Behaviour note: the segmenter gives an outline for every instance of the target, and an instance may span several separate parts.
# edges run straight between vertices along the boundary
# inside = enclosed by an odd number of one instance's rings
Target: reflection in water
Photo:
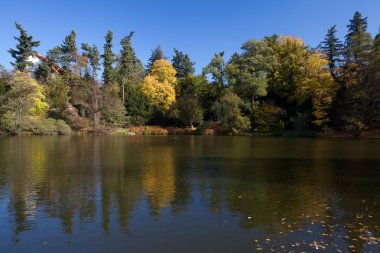
[[[22,252],[25,248],[37,252],[45,251],[81,252],[81,245],[92,251],[122,251],[126,244],[132,252],[187,252],[206,251],[227,252],[234,251],[243,252],[257,250],[268,252],[328,250],[376,252],[380,250],[380,207],[380,175],[379,164],[380,142],[376,140],[328,140],[231,137],[4,137],[0,141],[0,216],[0,233],[0,250]]]

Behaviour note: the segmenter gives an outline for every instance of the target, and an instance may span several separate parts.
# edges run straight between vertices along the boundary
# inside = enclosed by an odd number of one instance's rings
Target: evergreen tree
[[[60,47],[61,53],[60,62],[62,66],[63,69],[69,69],[71,65],[76,63],[77,61],[77,54],[76,37],[76,33],[75,31],[71,31],[71,33],[65,37],[64,41],[63,42]]]
[[[120,56],[118,62],[117,71],[118,69],[118,80],[122,87],[121,91],[122,93],[122,100],[125,104],[128,113],[130,113],[129,105],[131,104],[129,100],[134,100],[137,95],[132,93],[140,92],[136,89],[131,87],[139,84],[143,78],[144,70],[140,60],[136,56],[135,52],[131,44],[134,33],[135,32],[131,32],[128,36],[126,36],[121,40],[121,44],[122,48],[120,52]]]
[[[106,85],[111,84],[114,80],[114,69],[113,65],[115,60],[115,56],[113,52],[112,51],[113,44],[112,43],[113,39],[113,35],[112,31],[108,31],[108,32],[105,37],[106,42],[104,45],[104,53],[101,57],[103,58],[103,68],[104,68],[102,76],[103,80],[103,83]]]
[[[172,64],[177,73],[176,75],[177,79],[180,79],[188,77],[190,74],[194,74],[194,63],[191,61],[189,56],[180,51],[176,49],[174,49],[174,55],[172,59]]]
[[[371,119],[369,123],[371,127],[380,128],[380,33],[376,35],[374,40],[373,47],[370,60],[369,79],[369,86],[371,97],[371,105],[369,110],[368,110],[370,114],[369,117]]]
[[[82,55],[87,58],[90,64],[91,68],[91,77],[94,81],[97,75],[97,71],[101,68],[99,68],[100,64],[99,62],[100,60],[100,56],[99,51],[96,45],[91,46],[86,43],[82,43],[82,45],[81,47],[83,51]]]
[[[337,68],[340,61],[341,61],[341,57],[343,48],[343,44],[342,43],[336,35],[337,31],[336,28],[336,24],[328,29],[328,31],[324,39],[321,43],[320,49],[325,53],[326,57],[326,58],[329,62],[329,68],[330,72],[334,78],[336,78]]]
[[[25,30],[20,24],[16,23],[15,22],[16,27],[19,31],[20,32],[20,36],[18,37],[14,37],[18,42],[17,46],[16,44],[16,49],[11,49],[8,51],[12,56],[15,60],[15,62],[11,63],[17,70],[21,71],[25,71],[29,66],[33,66],[33,64],[29,61],[28,60],[29,57],[34,56],[35,52],[33,48],[37,47],[41,44],[40,43],[39,41],[34,41],[32,36],[29,36]]]
[[[162,59],[166,59],[166,57],[165,57],[162,49],[160,45],[159,45],[155,48],[157,49],[152,50],[151,56],[150,57],[146,66],[146,72],[149,72],[151,68],[151,67],[155,61]]]
[[[342,77],[343,85],[338,93],[338,97],[334,112],[337,125],[342,128],[353,131],[357,133],[364,129],[368,123],[369,119],[368,107],[370,106],[370,92],[367,81],[368,69],[372,45],[372,40],[371,36],[367,31],[367,18],[363,18],[359,12],[356,12],[350,22],[347,26],[348,30],[348,34],[346,35],[345,50],[344,49],[345,62],[342,71]]]
[[[368,60],[371,49],[372,41],[371,35],[367,31],[367,17],[365,18],[362,17],[361,13],[357,12],[354,15],[353,19],[351,19],[349,25],[347,25],[348,30],[348,34],[346,36],[346,44],[345,51],[346,61],[355,63],[362,67],[368,64]]]

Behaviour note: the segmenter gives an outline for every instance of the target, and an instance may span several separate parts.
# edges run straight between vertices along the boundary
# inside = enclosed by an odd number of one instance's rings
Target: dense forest
[[[217,53],[203,69],[201,75],[195,75],[194,64],[189,55],[175,48],[170,60],[159,46],[153,50],[146,67],[138,58],[132,46],[133,32],[122,38],[120,52],[113,52],[114,38],[111,30],[106,35],[102,54],[96,46],[87,43],[77,44],[75,30],[66,36],[61,44],[48,51],[45,58],[36,51],[40,44],[20,24],[15,23],[20,36],[15,37],[17,45],[8,51],[14,59],[12,71],[0,68],[0,132],[7,134],[25,134],[109,133],[118,129],[144,129],[142,133],[147,133],[148,126],[178,129],[178,133],[220,134],[267,134],[278,135],[291,134],[306,135],[319,133],[326,136],[341,132],[359,136],[362,132],[380,129],[380,33],[373,37],[367,30],[367,19],[357,11],[347,25],[347,33],[343,40],[337,37],[336,26],[332,26],[316,49],[304,44],[301,38],[275,35],[265,37],[261,40],[250,40],[243,43],[240,50],[227,60],[222,52]],[[35,64],[36,55],[41,59],[40,64]]]

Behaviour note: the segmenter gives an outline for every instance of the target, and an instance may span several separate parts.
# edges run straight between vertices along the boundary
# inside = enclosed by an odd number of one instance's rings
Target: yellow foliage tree
[[[27,73],[16,71],[10,83],[11,84],[11,88],[7,95],[7,99],[6,103],[1,108],[6,112],[2,120],[4,125],[7,125],[15,134],[20,134],[22,126],[26,124],[31,117],[40,117],[44,116],[49,107],[45,100],[44,90],[43,86],[39,84]]]
[[[328,114],[328,110],[331,106],[338,88],[332,76],[327,67],[328,63],[323,54],[317,51],[312,51],[307,53],[304,65],[305,76],[296,84],[295,97],[298,103],[302,103],[310,99],[313,107],[313,114],[315,118],[313,122],[316,126],[321,126],[329,121]]]
[[[163,59],[161,59],[154,62],[148,75],[144,79],[141,85],[141,90],[147,97],[151,105],[160,109],[166,112],[175,101],[175,90],[174,85],[176,84],[177,80],[175,76],[176,72],[175,70],[169,62]]]

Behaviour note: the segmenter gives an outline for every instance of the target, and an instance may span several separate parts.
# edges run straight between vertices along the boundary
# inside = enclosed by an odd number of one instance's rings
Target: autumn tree
[[[21,134],[22,130],[29,125],[30,121],[33,117],[39,117],[44,116],[49,106],[48,105],[45,100],[44,88],[40,85],[27,73],[16,71],[13,76],[10,82],[10,89],[7,93],[5,102],[2,106],[2,108],[5,112],[1,120],[2,125],[9,131],[15,134]]]
[[[35,53],[34,48],[38,47],[41,43],[38,41],[34,41],[32,36],[28,35],[24,28],[19,24],[15,23],[17,29],[20,33],[19,37],[14,37],[14,39],[18,41],[18,44],[16,45],[16,49],[11,49],[8,51],[15,60],[15,62],[11,63],[17,70],[22,71],[24,71],[29,67],[34,65],[29,60],[29,58],[35,55]]]
[[[319,127],[327,124],[330,120],[328,113],[331,108],[334,99],[338,88],[337,84],[334,80],[332,75],[326,68],[330,62],[325,59],[325,55],[317,51],[311,51],[307,53],[304,65],[304,70],[305,76],[297,82],[294,97],[298,104],[302,104],[310,100],[312,105],[312,112],[314,117],[313,124]]]
[[[141,85],[141,89],[148,99],[151,105],[163,111],[167,111],[171,105],[175,102],[175,89],[174,87],[177,81],[175,76],[176,72],[172,66],[168,61],[162,59],[154,62],[152,66],[148,75],[144,79]]]

